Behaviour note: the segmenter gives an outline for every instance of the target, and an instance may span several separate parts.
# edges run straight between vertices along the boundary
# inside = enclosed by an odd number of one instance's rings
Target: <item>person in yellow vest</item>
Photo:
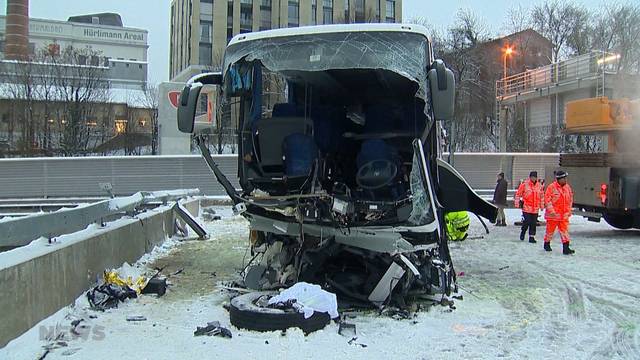
[[[454,241],[462,241],[466,239],[468,235],[468,230],[470,223],[470,219],[469,214],[465,211],[460,211],[458,212],[450,212],[445,214],[445,218],[446,230],[449,240]]]

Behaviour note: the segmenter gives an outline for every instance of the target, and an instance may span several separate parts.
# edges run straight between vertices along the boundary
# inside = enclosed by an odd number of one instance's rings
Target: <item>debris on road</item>
[[[344,336],[351,337],[355,337],[353,336],[357,335],[356,329],[356,325],[351,323],[348,323],[343,320],[342,319],[339,323],[339,325],[338,334]]]
[[[209,207],[210,208],[204,208],[201,210],[201,214],[202,218],[206,221],[216,221],[221,220],[221,216],[217,214],[215,210],[213,208]]]
[[[230,330],[226,328],[222,327],[218,321],[208,322],[205,327],[197,327],[196,331],[194,332],[194,336],[204,336],[202,335],[211,336],[217,336],[225,338],[232,338],[232,334]]]
[[[304,313],[293,307],[295,303],[293,300],[283,302],[279,302],[270,305],[268,301],[279,294],[273,291],[267,291],[265,292],[252,292],[233,297],[230,302],[229,307],[230,320],[231,324],[238,328],[256,331],[275,331],[279,330],[284,331],[289,328],[300,328],[306,334],[319,330],[327,326],[331,320],[330,315],[326,312],[314,311],[310,317],[306,318]]]
[[[141,294],[157,294],[159,297],[165,295],[167,287],[167,282],[166,278],[157,278],[157,277],[149,280],[143,289]]]
[[[126,321],[133,322],[138,322],[145,321],[148,319],[144,316],[139,315],[136,315],[132,316],[128,316],[126,319]]]
[[[122,286],[108,283],[104,283],[97,286],[87,292],[86,294],[90,307],[95,310],[102,311],[112,308],[117,308],[119,303],[131,298],[137,298],[137,292],[127,286]]]
[[[363,348],[366,348],[368,345],[356,342],[358,338],[357,337],[353,337],[352,339],[348,341],[349,346],[350,345],[354,345],[359,346]]]
[[[297,311],[304,313],[305,319],[311,318],[314,312],[328,313],[332,319],[340,317],[337,310],[337,299],[336,295],[324,290],[318,285],[300,282],[285,290],[279,294],[269,299],[269,305],[282,304],[290,303]]]

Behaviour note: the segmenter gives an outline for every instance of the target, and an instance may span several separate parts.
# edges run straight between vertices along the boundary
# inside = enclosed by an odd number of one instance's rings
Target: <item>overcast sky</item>
[[[121,14],[125,26],[145,29],[149,31],[149,65],[151,82],[159,82],[167,80],[168,74],[169,5],[170,0],[41,0],[30,0],[30,17],[65,20],[72,15],[76,15],[101,12],[116,12]],[[408,20],[417,17],[424,18],[431,22],[436,28],[443,29],[447,27],[454,17],[456,12],[460,8],[469,8],[481,17],[488,25],[493,35],[499,34],[508,8],[518,4],[527,7],[544,1],[542,0],[513,0],[509,1],[449,0],[442,1],[420,0],[404,0],[403,11],[404,20]],[[572,0],[592,9],[596,9],[602,4],[602,0]],[[6,0],[0,0],[0,7],[2,14],[6,13]],[[633,2],[638,0],[629,0]]]

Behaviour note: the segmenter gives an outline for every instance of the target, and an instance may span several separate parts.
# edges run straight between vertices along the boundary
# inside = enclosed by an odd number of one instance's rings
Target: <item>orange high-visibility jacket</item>
[[[544,207],[543,199],[544,201],[543,188],[540,181],[538,181],[534,184],[529,178],[520,185],[515,195],[514,199],[515,207],[518,208],[521,198],[523,201],[523,211],[527,213],[537,214],[539,210]]]
[[[558,221],[563,220],[568,220],[572,213],[573,199],[573,192],[568,183],[563,186],[561,186],[556,180],[547,187],[544,198],[545,206],[545,219]]]

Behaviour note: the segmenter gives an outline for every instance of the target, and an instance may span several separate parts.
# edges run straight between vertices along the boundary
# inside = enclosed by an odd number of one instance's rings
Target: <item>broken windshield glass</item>
[[[421,172],[422,165],[417,152],[414,152],[412,164],[412,169],[410,175],[410,187],[412,195],[412,210],[408,222],[414,225],[425,225],[434,221],[432,209],[427,186],[424,181],[424,178]]]
[[[276,37],[261,39],[232,45],[226,51],[223,69],[228,70],[231,65],[243,59],[248,62],[259,60],[270,71],[296,70],[301,71],[323,71],[337,69],[382,69],[392,71],[420,85],[416,97],[425,99],[427,68],[430,57],[428,38],[417,33],[361,31]]]

